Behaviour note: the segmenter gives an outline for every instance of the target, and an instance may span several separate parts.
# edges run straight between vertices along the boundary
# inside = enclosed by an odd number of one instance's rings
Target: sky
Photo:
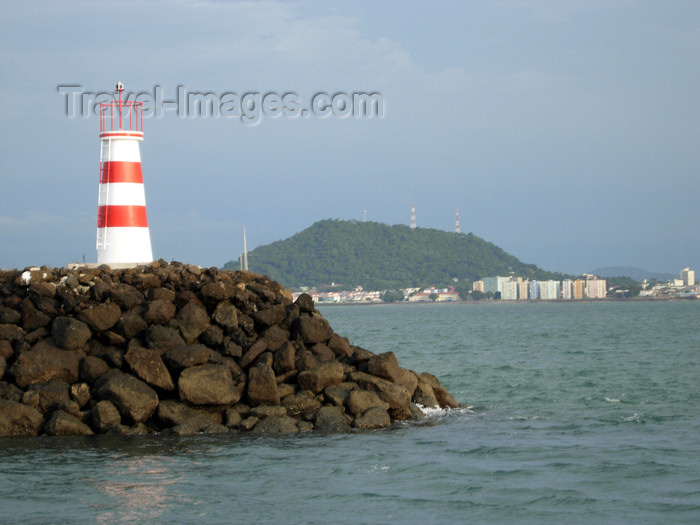
[[[99,163],[99,118],[90,110],[98,93],[111,94],[117,80],[150,107],[140,148],[154,258],[217,267],[240,256],[246,227],[248,250],[289,237],[323,219],[364,220],[386,223],[409,225],[411,205],[415,205],[417,226],[454,232],[457,208],[463,232],[471,232],[524,261],[548,270],[577,274],[605,266],[633,266],[659,272],[679,273],[683,267],[700,268],[700,2],[614,1],[315,2],[139,1],[29,1],[0,3],[0,269],[94,261]],[[201,107],[177,103],[178,93],[210,93],[219,115],[201,115]],[[375,94],[374,112],[354,103],[354,94]]]

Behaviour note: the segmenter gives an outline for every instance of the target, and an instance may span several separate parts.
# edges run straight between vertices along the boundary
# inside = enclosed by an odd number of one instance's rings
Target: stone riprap
[[[305,293],[294,302],[291,292],[265,276],[161,261],[131,269],[89,268],[35,268],[0,272],[0,436],[169,433],[177,435],[230,432],[291,433],[302,431],[336,432],[387,427],[394,421],[421,419],[420,406],[458,407],[456,401],[433,375],[401,369],[393,352],[375,355],[335,333]]]

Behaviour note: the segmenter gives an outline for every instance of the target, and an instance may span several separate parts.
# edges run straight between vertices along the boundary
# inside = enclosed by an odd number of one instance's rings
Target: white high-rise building
[[[606,280],[602,279],[587,279],[586,282],[586,297],[591,299],[598,298],[606,298]]]
[[[695,272],[686,267],[681,272],[681,277],[684,286],[694,286],[695,282]]]

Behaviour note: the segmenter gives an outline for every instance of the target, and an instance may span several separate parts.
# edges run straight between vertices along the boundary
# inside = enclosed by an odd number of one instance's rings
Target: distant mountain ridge
[[[532,264],[524,263],[495,245],[472,234],[453,233],[434,229],[420,228],[411,229],[404,225],[390,225],[374,222],[364,222],[327,219],[318,222],[289,238],[256,248],[248,253],[249,269],[255,273],[265,274],[289,288],[316,287],[333,283],[346,289],[352,289],[358,286],[373,290],[395,289],[408,287],[447,286],[456,278],[459,282],[472,281],[489,276],[513,274],[531,279],[562,279],[562,274],[543,270]],[[238,269],[238,261],[229,261],[223,268]]]
[[[665,282],[678,277],[678,276],[670,273],[656,272],[646,270],[634,267],[614,267],[604,267],[593,270],[592,273],[600,277],[619,277],[624,276],[632,278],[636,281],[641,282],[645,279],[649,280],[654,279]]]

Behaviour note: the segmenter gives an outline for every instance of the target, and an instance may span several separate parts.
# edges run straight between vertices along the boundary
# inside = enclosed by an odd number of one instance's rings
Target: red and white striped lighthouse
[[[142,103],[134,101],[122,101],[123,84],[119,81],[115,87],[119,100],[100,104],[100,139],[101,145],[96,249],[97,248],[97,264],[135,264],[153,262],[153,257],[146,213],[145,193],[142,175],[139,142],[143,140]]]

